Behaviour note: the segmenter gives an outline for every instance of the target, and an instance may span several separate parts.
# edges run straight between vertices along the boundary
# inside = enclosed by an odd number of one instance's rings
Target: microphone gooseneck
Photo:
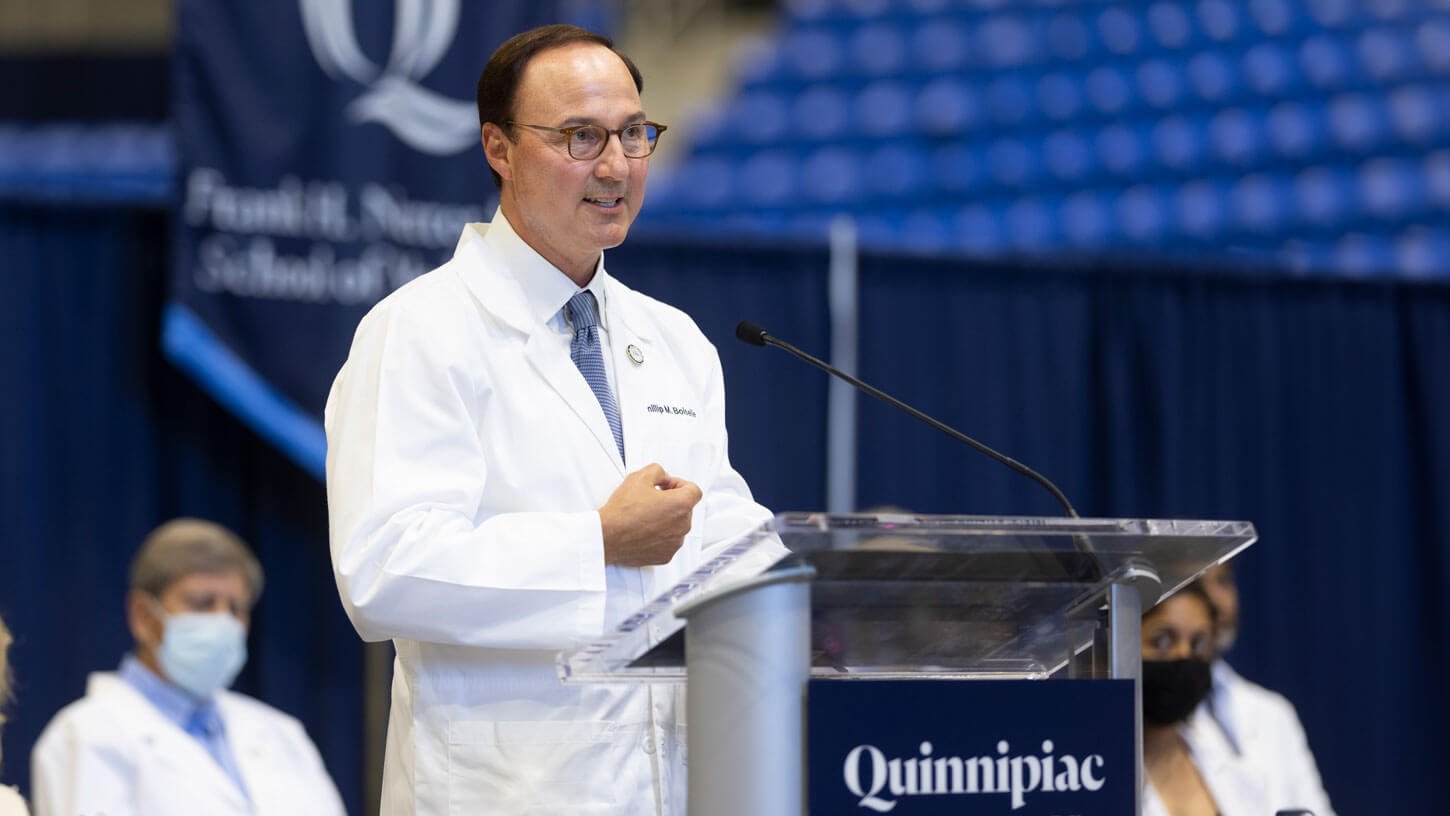
[[[1045,489],[1062,506],[1068,517],[1076,519],[1080,516],[1059,488],[1047,478],[1029,467],[947,425],[784,341],[770,335],[761,327],[749,321],[741,321],[736,328],[737,339],[754,346],[775,346],[811,365],[847,382],[856,388],[908,414],[1032,480]]]

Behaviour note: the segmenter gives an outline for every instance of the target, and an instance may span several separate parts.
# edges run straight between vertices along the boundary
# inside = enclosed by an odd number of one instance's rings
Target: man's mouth
[[[622,197],[587,197],[583,200],[593,205],[605,209],[616,209],[622,202]]]

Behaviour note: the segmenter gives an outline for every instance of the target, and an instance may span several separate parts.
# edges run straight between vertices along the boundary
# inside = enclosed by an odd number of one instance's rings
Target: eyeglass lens
[[[575,159],[591,159],[601,154],[611,132],[599,125],[585,125],[574,130],[568,142],[569,153]],[[652,125],[640,123],[624,128],[619,135],[625,157],[642,158],[652,153],[659,134],[658,128]]]

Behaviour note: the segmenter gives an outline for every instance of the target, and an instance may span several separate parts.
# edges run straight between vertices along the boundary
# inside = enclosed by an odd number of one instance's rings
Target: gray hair
[[[131,565],[130,574],[130,589],[148,593],[158,598],[173,583],[192,574],[215,574],[237,573],[244,578],[254,605],[263,591],[264,579],[259,562],[239,537],[217,523],[195,518],[178,518],[161,525],[147,536]]]

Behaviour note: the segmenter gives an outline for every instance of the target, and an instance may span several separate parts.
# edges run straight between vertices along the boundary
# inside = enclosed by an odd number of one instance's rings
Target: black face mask
[[[1142,683],[1143,715],[1145,722],[1164,725],[1176,723],[1186,719],[1207,696],[1213,685],[1210,664],[1203,659],[1189,658],[1170,661],[1143,661]]]

